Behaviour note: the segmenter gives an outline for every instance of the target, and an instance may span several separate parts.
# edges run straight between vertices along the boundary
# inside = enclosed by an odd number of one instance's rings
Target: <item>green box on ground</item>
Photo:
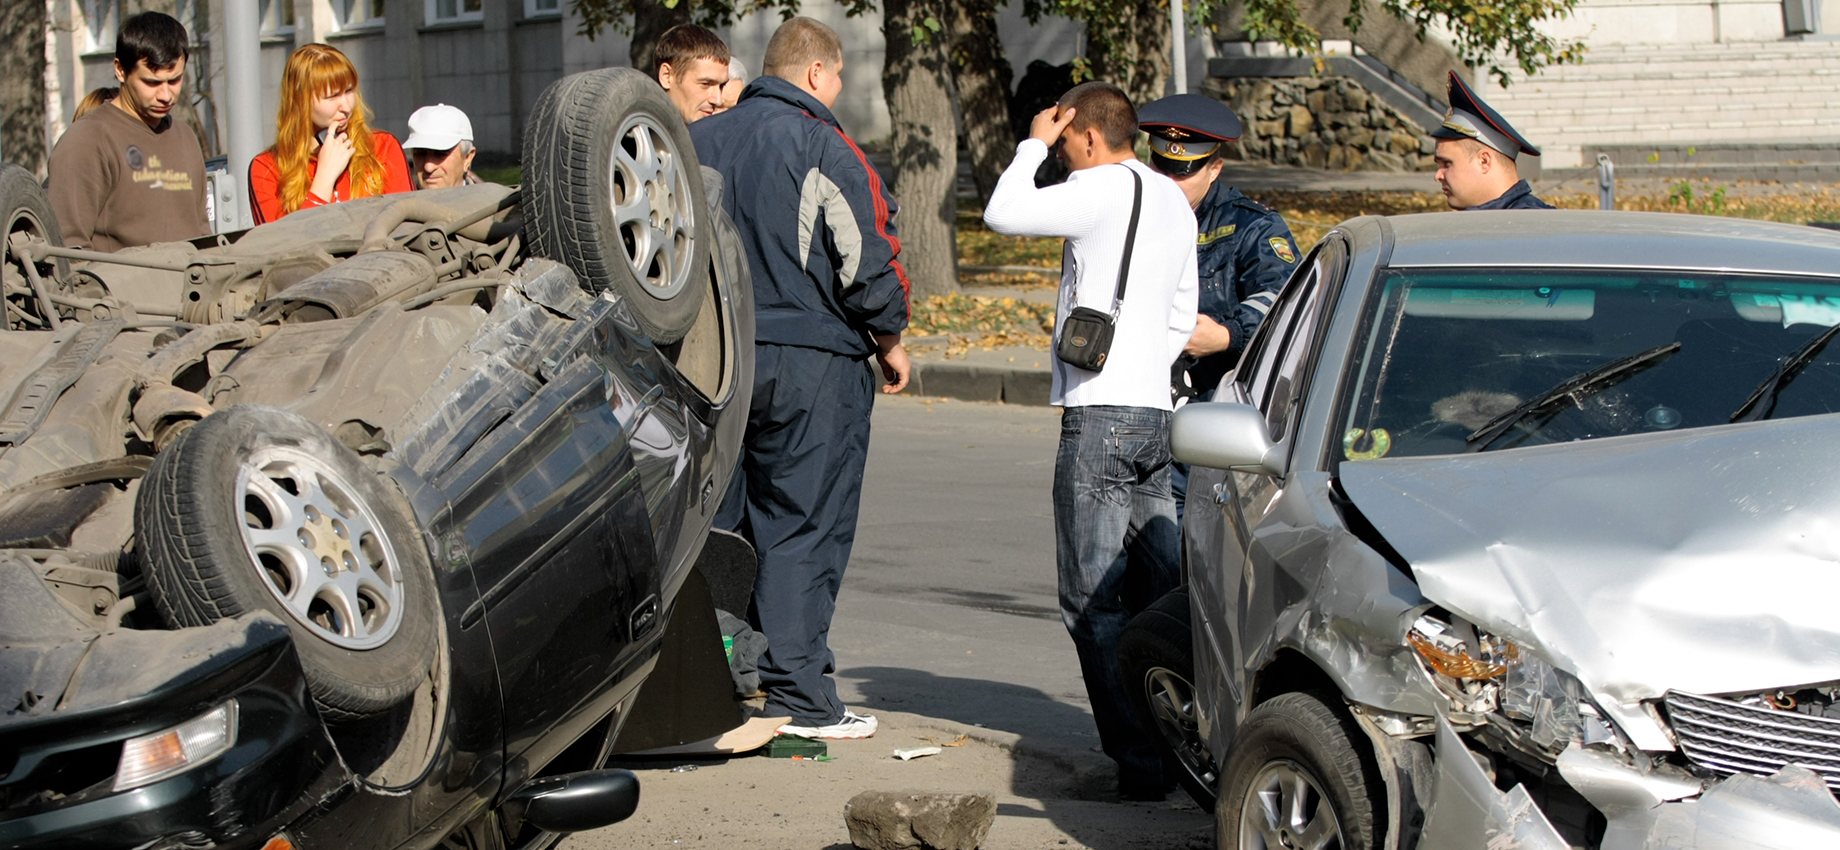
[[[761,753],[768,758],[790,758],[796,756],[811,758],[827,755],[827,745],[823,740],[802,738],[798,736],[781,734],[771,739]]]

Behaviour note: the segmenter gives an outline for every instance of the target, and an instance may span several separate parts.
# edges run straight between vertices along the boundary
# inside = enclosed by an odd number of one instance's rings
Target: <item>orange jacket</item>
[[[256,225],[276,220],[285,215],[280,194],[280,176],[272,147],[262,152],[250,163],[249,176],[251,206]],[[412,188],[406,157],[398,141],[388,132],[372,131],[373,151],[384,169],[382,194],[410,192]],[[350,168],[335,183],[333,199],[322,199],[308,191],[304,197],[301,210],[340,201],[353,199]],[[317,158],[310,158],[307,163],[307,180],[311,183],[317,171]]]

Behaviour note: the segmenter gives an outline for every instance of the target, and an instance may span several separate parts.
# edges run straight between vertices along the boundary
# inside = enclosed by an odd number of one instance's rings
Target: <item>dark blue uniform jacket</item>
[[[1250,199],[1218,179],[1197,207],[1199,292],[1198,311],[1229,328],[1231,339],[1229,349],[1203,358],[1188,369],[1192,386],[1204,395],[1235,365],[1251,336],[1267,314],[1299,258],[1290,229],[1279,214]]]
[[[1525,180],[1521,180],[1499,197],[1469,209],[1474,210],[1519,209],[1556,209],[1531,193],[1531,187]]]
[[[762,75],[747,85],[736,107],[693,123],[690,129],[700,162],[721,172],[726,183],[721,202],[740,232],[756,296],[756,341],[813,348],[850,356],[866,356],[875,350],[864,333],[891,334],[904,330],[908,321],[908,279],[897,258],[901,247],[892,221],[897,204],[858,146],[843,132],[831,112],[808,93],[780,78]]]

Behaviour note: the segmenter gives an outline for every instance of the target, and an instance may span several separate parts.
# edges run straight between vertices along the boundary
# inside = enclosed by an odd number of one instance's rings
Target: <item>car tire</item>
[[[567,264],[593,294],[609,290],[626,301],[654,343],[667,344],[681,339],[694,323],[706,294],[712,235],[704,187],[687,127],[666,95],[650,77],[629,68],[612,68],[578,73],[552,83],[539,98],[525,127],[521,192],[526,232],[533,254]]]
[[[0,235],[0,266],[12,265],[24,261],[14,256],[8,238],[12,233],[23,231],[42,238],[52,246],[63,247],[63,241],[58,221],[44,189],[28,170],[12,163],[0,163],[0,211],[6,228]],[[68,260],[57,258],[47,263],[38,263],[39,274],[62,280],[68,276]],[[40,311],[54,309],[49,305],[40,305]],[[10,317],[0,317],[10,322]]]
[[[1223,773],[1216,815],[1217,845],[1222,850],[1292,847],[1333,848],[1340,850],[1376,850],[1382,838],[1379,814],[1384,796],[1374,768],[1357,744],[1361,733],[1333,695],[1297,692],[1277,696],[1256,708],[1243,723]]]
[[[1191,638],[1189,596],[1186,588],[1179,588],[1158,600],[1128,623],[1119,640],[1119,664],[1134,710],[1151,729],[1164,754],[1181,766],[1180,784],[1204,811],[1213,812],[1218,781],[1216,762],[1201,737],[1195,706],[1195,677]]]
[[[329,433],[296,414],[262,405],[230,406],[198,422],[157,455],[140,485],[135,507],[136,528],[150,593],[162,617],[174,627],[196,627],[260,610],[269,611],[288,624],[312,695],[328,720],[355,720],[377,715],[411,695],[428,674],[438,648],[439,607],[427,554],[414,524],[383,480]]]

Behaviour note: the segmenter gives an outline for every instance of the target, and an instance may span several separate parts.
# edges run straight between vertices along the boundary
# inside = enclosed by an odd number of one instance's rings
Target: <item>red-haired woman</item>
[[[357,70],[343,53],[329,45],[312,43],[295,50],[288,59],[282,76],[276,145],[258,155],[250,165],[251,208],[258,224],[275,220],[295,211],[341,201],[412,190],[403,149],[390,133],[368,129],[369,112],[359,95]]]

